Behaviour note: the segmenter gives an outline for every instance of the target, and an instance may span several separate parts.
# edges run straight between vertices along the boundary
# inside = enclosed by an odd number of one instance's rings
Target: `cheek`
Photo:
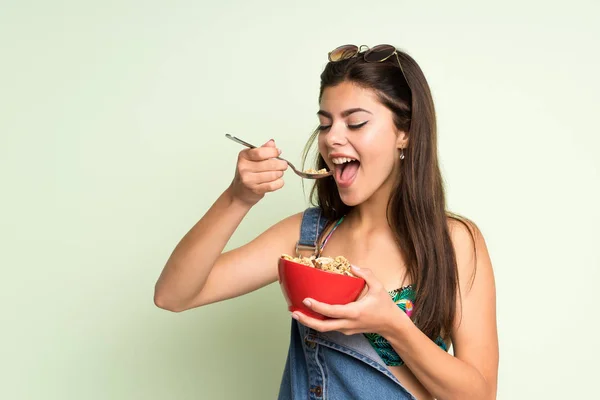
[[[382,148],[376,153],[372,154],[371,158],[373,166],[376,171],[376,173],[382,177],[389,175],[395,167],[395,157],[393,152],[388,148]]]
[[[320,134],[319,134],[317,138],[317,142],[318,150],[321,155],[324,159],[326,159],[327,151],[327,146],[326,144],[324,135]]]
[[[358,138],[365,148],[369,148],[378,151],[384,151],[395,147],[396,141],[396,137],[393,126],[391,126],[386,121],[382,121],[379,123],[375,123],[370,127],[362,132],[360,132],[360,136]]]
[[[396,138],[388,133],[380,133],[382,134],[377,134],[365,136],[362,147],[365,152],[363,153],[363,157],[368,164],[373,166],[379,170],[393,168],[395,164],[396,144]]]
[[[318,133],[317,136],[317,143],[319,147],[319,149],[322,149],[325,144],[324,135],[322,133]]]

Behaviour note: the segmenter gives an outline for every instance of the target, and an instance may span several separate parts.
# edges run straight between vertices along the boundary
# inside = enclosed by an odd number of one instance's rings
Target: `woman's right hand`
[[[235,176],[231,185],[232,193],[235,199],[252,206],[262,199],[267,192],[272,192],[281,188],[284,184],[283,177],[284,171],[288,168],[288,164],[284,161],[276,159],[280,154],[280,150],[276,147],[275,143],[272,139],[262,146],[254,149],[246,149],[241,151],[238,156],[237,166]]]

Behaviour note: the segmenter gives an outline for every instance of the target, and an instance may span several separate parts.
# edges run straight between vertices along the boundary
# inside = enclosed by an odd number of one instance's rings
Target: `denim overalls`
[[[366,338],[361,334],[347,336],[339,332],[320,333],[303,325],[292,319],[290,344],[286,363],[280,387],[278,400],[298,400],[302,399],[319,400],[383,399],[396,400],[417,400],[400,383],[388,369]],[[320,208],[309,208],[304,213],[297,250],[309,249],[314,251],[317,239],[327,222],[321,215]]]

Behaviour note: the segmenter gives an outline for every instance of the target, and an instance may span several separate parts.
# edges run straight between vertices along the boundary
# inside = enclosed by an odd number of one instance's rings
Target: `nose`
[[[331,147],[341,146],[347,143],[346,131],[344,123],[333,123],[326,135],[326,144]]]

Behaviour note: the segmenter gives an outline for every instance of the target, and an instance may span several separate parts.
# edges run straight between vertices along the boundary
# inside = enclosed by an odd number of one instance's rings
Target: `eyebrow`
[[[364,112],[368,113],[372,115],[372,113],[367,110],[360,108],[352,108],[347,110],[346,110],[341,113],[341,116],[345,118],[354,113],[359,112]],[[323,110],[320,110],[316,113],[330,119],[334,119],[333,118],[332,114],[328,112]]]

